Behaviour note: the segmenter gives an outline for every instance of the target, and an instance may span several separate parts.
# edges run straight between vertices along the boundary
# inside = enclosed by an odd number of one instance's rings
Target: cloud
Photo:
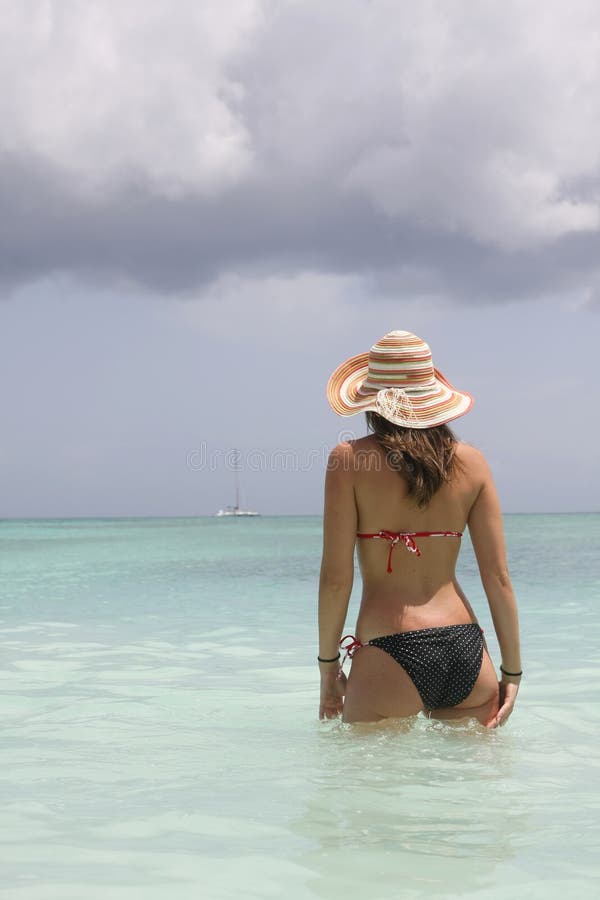
[[[314,334],[315,321],[319,321],[321,328],[329,332],[342,325],[347,329],[356,324],[358,313],[352,314],[352,303],[347,310],[348,301],[363,296],[364,287],[359,279],[316,272],[305,271],[289,275],[254,274],[251,278],[232,272],[219,276],[198,298],[188,297],[178,308],[178,318],[210,341],[227,339],[229,345],[264,338],[266,328],[275,341],[295,347],[300,340],[305,340]],[[293,336],[289,331],[293,321]]]
[[[256,27],[259,4],[253,0],[229,0],[225,5],[209,0],[199,4],[189,0],[180,0],[176,16],[166,0],[149,3],[134,2],[93,4],[77,0],[32,0],[18,4],[1,2],[3,83],[12,87],[1,94],[0,109],[3,125],[1,142],[3,153],[33,155],[69,175],[72,194],[95,192],[137,179],[166,196],[192,190],[213,195],[235,182],[252,168],[251,138],[230,105],[244,88],[226,75],[225,64]]]
[[[593,297],[599,292],[599,176],[600,12],[594,0],[465,4],[456,0],[399,3],[395,0],[232,0],[226,4],[181,0],[175,15],[166,0],[101,5],[65,0],[30,0],[18,5],[1,0],[0,72],[5,88],[0,98],[0,200],[8,226],[0,239],[5,289],[61,271],[97,282],[174,293],[201,291],[233,271],[287,278],[304,271],[364,279],[381,295],[409,292],[479,303],[560,293]]]

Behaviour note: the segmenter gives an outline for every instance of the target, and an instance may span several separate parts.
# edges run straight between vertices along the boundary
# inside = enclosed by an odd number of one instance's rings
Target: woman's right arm
[[[480,475],[480,490],[468,516],[468,526],[482,582],[488,602],[502,657],[502,668],[508,672],[521,673],[520,639],[517,606],[508,570],[502,516],[499,499],[490,469],[482,454],[478,453],[477,467]],[[503,724],[511,713],[520,683],[520,676],[508,676],[502,673],[500,707],[497,717],[497,724]]]

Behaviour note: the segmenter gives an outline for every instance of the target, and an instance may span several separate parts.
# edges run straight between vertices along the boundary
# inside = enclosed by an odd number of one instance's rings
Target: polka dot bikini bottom
[[[483,654],[483,631],[476,622],[402,632],[373,638],[365,645],[356,640],[347,651],[350,656],[361,646],[369,645],[381,648],[396,660],[406,671],[417,689],[427,710],[455,706],[463,701],[471,692],[481,669]]]

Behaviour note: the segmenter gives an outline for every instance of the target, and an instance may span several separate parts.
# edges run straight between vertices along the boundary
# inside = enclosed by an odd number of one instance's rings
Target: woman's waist
[[[364,641],[379,635],[457,624],[475,623],[476,619],[471,609],[467,607],[458,593],[453,591],[427,598],[407,598],[397,597],[393,599],[388,596],[378,598],[363,596],[356,626],[357,637]]]

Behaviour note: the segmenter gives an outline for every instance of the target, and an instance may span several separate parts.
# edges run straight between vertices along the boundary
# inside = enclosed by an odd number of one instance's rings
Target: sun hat
[[[370,351],[350,358],[340,365],[332,374],[327,384],[327,399],[333,410],[341,416],[350,416],[362,412],[372,411],[393,423],[406,427],[422,429],[446,423],[467,413],[473,405],[473,398],[469,393],[457,390],[433,365],[431,351],[427,343],[411,332],[396,330],[386,334],[371,347]]]

